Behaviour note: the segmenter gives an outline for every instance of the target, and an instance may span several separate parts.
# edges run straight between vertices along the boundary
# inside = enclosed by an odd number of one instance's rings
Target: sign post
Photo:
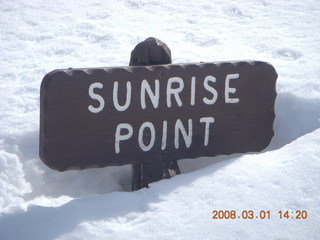
[[[139,164],[133,164],[132,191],[138,190],[145,187],[148,187],[148,183],[158,181],[162,179],[169,178],[177,174],[180,174],[180,170],[178,165],[177,160],[166,161],[165,159],[161,159],[161,161]],[[171,52],[168,46],[164,43],[158,39],[150,37],[144,41],[138,44],[132,51],[129,66],[140,66],[172,64]]]
[[[155,47],[156,51],[145,50],[142,46],[141,50],[133,51],[129,67],[91,68],[55,70],[47,74],[42,81],[40,96],[40,157],[47,166],[58,171],[96,167],[117,166],[132,164],[134,169],[133,182],[133,191],[145,187],[151,182],[168,177],[173,173],[180,173],[176,160],[181,159],[260,151],[268,146],[273,135],[274,107],[276,95],[275,87],[277,76],[275,69],[268,63],[257,61],[218,62],[186,64],[172,64],[167,49]],[[161,62],[164,57],[169,62]],[[155,45],[161,45],[155,40]],[[160,58],[159,53],[164,54]]]

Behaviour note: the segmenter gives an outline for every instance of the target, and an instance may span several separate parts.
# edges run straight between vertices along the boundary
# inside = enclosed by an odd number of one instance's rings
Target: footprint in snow
[[[229,17],[234,18],[247,18],[251,19],[253,18],[249,15],[243,14],[243,13],[238,7],[232,6],[234,7],[229,7],[224,10],[225,14]]]
[[[281,49],[280,49],[274,52],[274,57],[276,57],[286,60],[295,60],[301,57],[303,55],[300,52],[289,48],[283,48]]]
[[[202,47],[207,47],[215,45],[220,43],[219,42],[218,39],[214,38],[205,38],[198,34],[198,35],[191,33],[187,33],[185,36],[186,40],[195,44]]]

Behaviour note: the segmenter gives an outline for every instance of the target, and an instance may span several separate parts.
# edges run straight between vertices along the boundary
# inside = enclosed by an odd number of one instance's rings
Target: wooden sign
[[[273,135],[274,107],[276,94],[275,87],[277,76],[274,68],[268,63],[256,61],[227,62],[159,65],[149,66],[54,70],[44,77],[41,87],[40,134],[40,156],[43,162],[51,168],[59,171],[129,164],[140,164],[159,161],[167,161],[204,156],[260,151],[268,146]]]

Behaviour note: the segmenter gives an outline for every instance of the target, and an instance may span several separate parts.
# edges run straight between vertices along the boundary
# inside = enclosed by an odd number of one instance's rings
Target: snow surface
[[[292,1],[251,0],[247,1],[223,0],[174,1],[158,0],[68,1],[13,0],[9,1],[0,0],[0,236],[1,240],[30,239],[187,239],[272,239],[276,240],[299,239],[320,239],[320,13],[320,5],[318,0]],[[274,125],[275,135],[269,147],[261,153],[237,154],[212,158],[206,157],[178,161],[183,174],[170,179],[151,184],[150,188],[130,193],[131,170],[130,166],[91,169],[80,171],[56,172],[46,167],[38,158],[39,112],[39,87],[44,75],[54,69],[74,67],[128,66],[130,53],[136,44],[150,36],[159,38],[170,46],[174,63],[252,59],[270,62],[276,69],[279,75],[277,84],[276,117]],[[224,219],[212,219],[212,210],[267,210],[271,211],[271,219]],[[308,219],[279,219],[279,210],[307,210]]]

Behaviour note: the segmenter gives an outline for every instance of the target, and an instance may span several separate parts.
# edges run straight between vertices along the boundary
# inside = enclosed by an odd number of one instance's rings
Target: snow
[[[320,239],[320,67],[320,5],[316,0],[296,1],[272,1],[265,0],[235,1],[231,0],[167,1],[128,0],[114,1],[61,1],[20,0],[0,1],[0,202],[0,239],[181,239]],[[54,69],[74,67],[128,66],[130,53],[136,44],[150,36],[159,38],[170,46],[174,63],[252,59],[270,62],[278,72],[275,129],[275,135],[269,147],[260,153],[235,154],[230,156],[208,157],[180,160],[179,164],[183,174],[170,179],[151,184],[150,188],[130,193],[131,166],[112,167],[79,171],[56,172],[45,166],[38,157],[39,115],[39,87],[44,75]],[[264,210],[271,212],[271,219],[212,219],[212,210],[253,210],[257,212]],[[279,219],[279,210],[286,211],[307,210],[308,219]]]

